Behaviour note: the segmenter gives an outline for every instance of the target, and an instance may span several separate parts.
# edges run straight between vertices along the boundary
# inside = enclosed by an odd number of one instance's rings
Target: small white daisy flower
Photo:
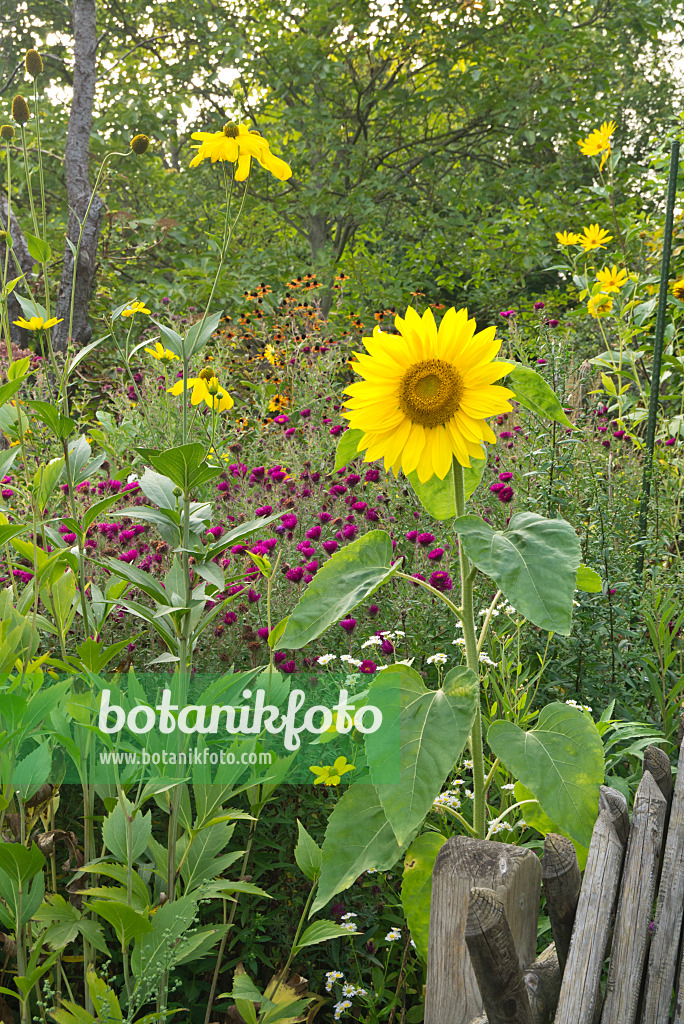
[[[444,665],[447,661],[447,655],[443,653],[435,653],[427,658],[427,664]]]
[[[342,972],[338,971],[331,971],[326,973],[326,990],[330,993],[332,989],[334,982],[338,980],[343,980],[344,976]]]
[[[337,656],[334,654],[325,654],[317,658],[317,663],[322,666],[328,665],[331,661],[335,660]]]
[[[345,1010],[351,1008],[352,1004],[349,999],[344,999],[335,1004],[334,1009],[334,1019],[338,1021]]]
[[[401,930],[397,927],[392,927],[385,937],[385,940],[389,942],[396,941],[401,939]]]

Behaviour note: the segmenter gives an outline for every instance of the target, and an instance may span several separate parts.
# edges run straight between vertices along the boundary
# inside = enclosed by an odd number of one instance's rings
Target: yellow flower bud
[[[138,155],[143,155],[148,149],[150,144],[150,140],[148,136],[143,134],[138,134],[131,140],[130,145],[133,152]]]
[[[211,377],[207,383],[207,390],[209,394],[213,396],[217,395],[220,389],[219,383],[216,377]]]
[[[43,62],[41,57],[37,50],[33,49],[29,49],[25,56],[25,68],[28,74],[35,78],[43,72]]]
[[[17,95],[13,98],[12,105],[12,118],[19,124],[25,124],[30,118],[30,111],[26,101],[21,95]]]

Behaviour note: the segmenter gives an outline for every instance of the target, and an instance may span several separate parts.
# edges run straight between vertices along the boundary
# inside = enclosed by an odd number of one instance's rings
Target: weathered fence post
[[[555,1024],[593,1024],[600,1004],[600,977],[608,945],[610,928],[617,896],[624,853],[624,848],[608,810],[603,809],[599,813],[594,829],[576,913],[575,921],[555,1018]]]
[[[530,1006],[517,953],[502,901],[492,889],[474,888],[470,894],[465,934],[466,943],[487,1014],[488,1024],[532,1024]]]
[[[433,872],[426,991],[425,1024],[467,1024],[483,1010],[483,1003],[466,945],[465,932],[470,892],[474,887],[494,890],[503,904],[520,965],[525,968],[535,959],[541,873],[541,864],[534,852],[506,844],[456,836],[446,842],[437,856]]]
[[[635,797],[631,826],[614,932],[602,1024],[633,1024],[636,1020],[648,939],[663,839],[667,801],[648,769],[643,776]]]
[[[566,963],[581,885],[581,876],[576,852],[571,840],[549,832],[545,838],[542,862],[542,876],[544,893],[557,955],[562,974]]]

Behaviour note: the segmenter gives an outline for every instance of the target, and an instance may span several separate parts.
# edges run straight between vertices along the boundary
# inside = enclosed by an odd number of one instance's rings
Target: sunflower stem
[[[477,838],[484,839],[486,830],[484,757],[482,735],[481,705],[478,697],[476,713],[469,740],[473,767],[473,829]],[[462,611],[461,619],[465,644],[467,666],[479,676],[479,661],[473,609],[473,586],[476,570],[471,564],[460,541],[459,544],[459,555],[462,595],[461,605]],[[453,457],[454,493],[457,518],[465,515],[465,489],[463,469],[459,462]]]

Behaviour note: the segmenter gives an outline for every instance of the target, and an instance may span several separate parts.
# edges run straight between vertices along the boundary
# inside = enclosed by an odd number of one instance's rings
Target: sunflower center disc
[[[401,380],[399,399],[400,408],[409,419],[426,427],[433,427],[444,425],[458,409],[463,396],[464,386],[462,378],[452,365],[440,359],[432,359],[415,364],[408,369]]]

